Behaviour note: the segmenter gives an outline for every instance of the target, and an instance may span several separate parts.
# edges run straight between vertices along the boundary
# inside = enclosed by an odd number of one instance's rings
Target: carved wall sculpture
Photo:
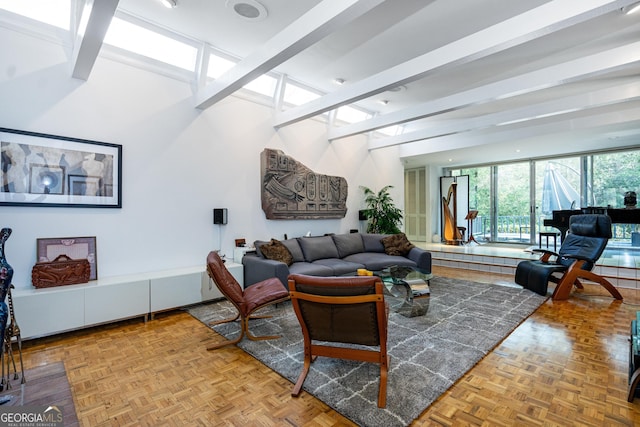
[[[306,166],[279,150],[265,149],[261,154],[261,165],[262,187],[261,195],[262,207],[267,219],[314,219],[343,218],[346,213],[346,201],[348,190],[347,182],[344,178],[315,173]]]

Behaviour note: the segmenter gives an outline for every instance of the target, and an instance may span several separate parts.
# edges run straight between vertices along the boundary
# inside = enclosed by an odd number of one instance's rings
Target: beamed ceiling
[[[406,164],[466,165],[640,145],[640,13],[626,15],[623,11],[638,0],[481,0],[258,0],[177,0],[177,8],[166,9],[156,0],[99,0],[94,5],[86,36],[75,44],[74,77],[90,78],[91,66],[99,52],[101,38],[113,15],[122,12],[206,43],[242,60],[223,76],[194,93],[194,108],[206,109],[228,97],[262,73],[275,71],[327,94],[305,105],[274,112],[274,128],[292,126],[344,105],[356,105],[377,113],[373,118],[355,124],[329,127],[328,138],[333,141],[367,133],[371,151],[395,145]],[[404,134],[393,137],[380,137],[370,131],[397,124],[405,125]],[[233,10],[239,7],[250,12],[262,5],[267,13],[256,20],[244,18]],[[336,78],[345,79],[342,86],[334,84]]]

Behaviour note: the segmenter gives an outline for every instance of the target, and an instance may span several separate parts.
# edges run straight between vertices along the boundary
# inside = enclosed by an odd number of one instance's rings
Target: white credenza
[[[15,289],[12,293],[16,318],[23,339],[40,337],[114,321],[142,316],[145,320],[158,312],[220,298],[222,297],[216,286],[207,275],[204,266],[176,269],[156,272],[100,279],[84,284],[37,289]],[[241,285],[243,284],[243,265],[227,262],[226,267]]]

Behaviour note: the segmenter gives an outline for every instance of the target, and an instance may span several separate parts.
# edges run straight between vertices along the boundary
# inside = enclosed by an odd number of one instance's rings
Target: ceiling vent
[[[234,11],[236,15],[245,20],[256,22],[263,20],[267,17],[268,14],[266,8],[262,4],[255,0],[227,0],[226,6]]]

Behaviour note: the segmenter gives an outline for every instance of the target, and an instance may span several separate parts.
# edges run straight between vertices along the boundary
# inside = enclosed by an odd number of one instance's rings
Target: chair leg
[[[207,351],[215,350],[216,349],[229,345],[237,344],[243,338],[245,334],[245,329],[243,325],[242,327],[243,322],[241,320],[241,329],[239,335],[235,339],[231,340],[226,340],[220,343],[214,344],[208,347],[207,346]],[[228,318],[223,320],[210,322],[208,325],[211,326],[232,322],[240,318],[240,312],[234,317]]]
[[[236,320],[240,317],[240,313],[239,313],[234,317],[232,317],[217,321],[213,321],[208,323],[209,326],[213,326],[225,323],[231,322]]]
[[[381,363],[380,370],[380,379],[379,390],[378,403],[378,407],[382,408],[386,407],[386,403],[387,377],[389,362],[389,354],[386,357],[386,363]]]
[[[292,397],[298,397],[301,391],[303,384],[310,369],[311,359],[311,355],[306,353],[305,353],[303,369],[291,393]]]
[[[601,285],[617,300],[622,300],[623,298],[614,285],[604,278],[589,271],[580,269],[582,262],[577,262],[567,271],[562,279],[558,284],[552,295],[552,300],[567,300],[574,285],[575,285],[582,289],[580,278],[592,281]]]

